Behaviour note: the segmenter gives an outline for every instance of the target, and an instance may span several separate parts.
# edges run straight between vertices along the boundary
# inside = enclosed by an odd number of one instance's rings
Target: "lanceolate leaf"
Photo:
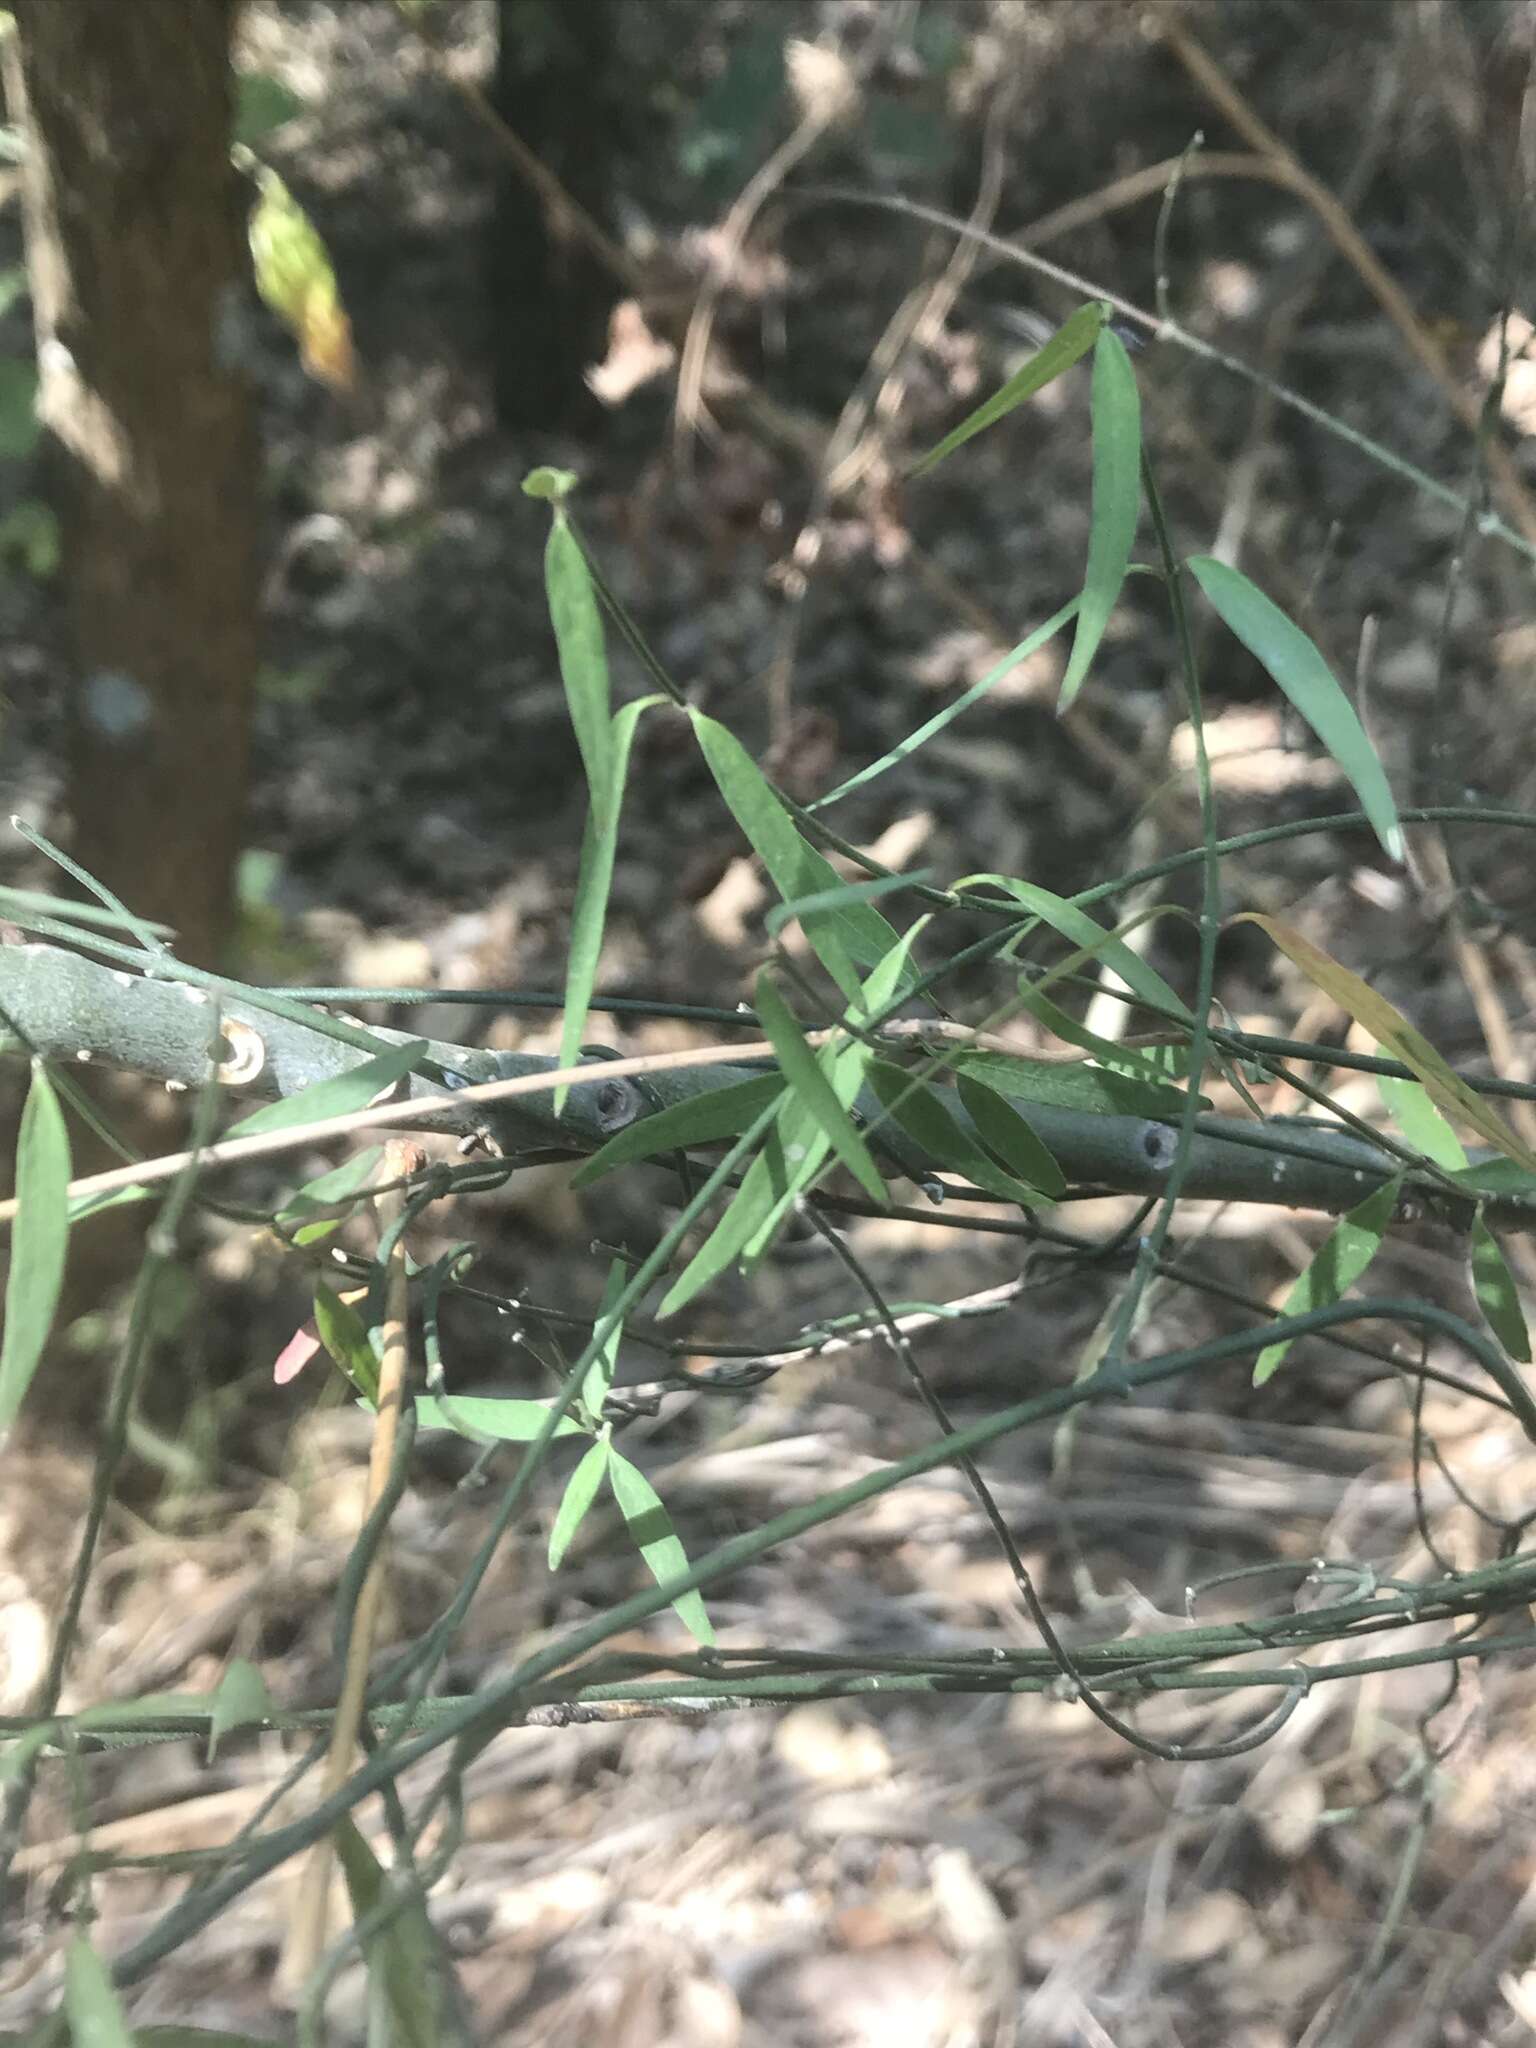
[[[615,1305],[623,1293],[627,1275],[623,1262],[615,1258],[611,1263],[596,1325],[603,1331],[603,1339],[585,1375],[576,1406],[581,1419],[595,1430],[601,1427],[604,1404],[613,1381],[624,1325],[624,1316],[614,1314]]]
[[[236,1657],[229,1664],[212,1696],[206,1762],[214,1762],[217,1746],[223,1735],[237,1729],[266,1721],[276,1709],[259,1669],[247,1659]]]
[[[0,1437],[14,1421],[40,1361],[53,1319],[62,1281],[69,1226],[67,1190],[70,1176],[70,1152],[67,1130],[55,1091],[42,1062],[34,1059],[29,1090],[20,1123],[15,1181],[17,1209],[12,1228],[10,1268],[5,1291],[5,1326],[0,1345]]]
[[[743,747],[725,727],[701,713],[691,714],[704,756],[729,809],[761,860],[781,897],[787,902],[842,888],[842,880],[827,860],[805,842],[789,815]],[[855,991],[821,942],[830,933],[859,967],[868,970],[887,957],[898,940],[897,932],[871,904],[855,902],[810,914],[803,923],[807,939],[848,997]]]
[[[278,1220],[291,1223],[313,1215],[315,1211],[328,1208],[362,1195],[372,1182],[383,1156],[383,1146],[372,1146],[354,1155],[339,1166],[311,1180],[293,1193],[278,1213]]]
[[[1294,1317],[1341,1300],[1374,1258],[1390,1221],[1403,1183],[1400,1174],[1373,1191],[1343,1217],[1291,1289],[1280,1314]],[[1288,1340],[1265,1347],[1256,1362],[1252,1381],[1256,1386],[1264,1384],[1278,1368],[1291,1346]]]
[[[995,1091],[980,1077],[973,1078],[962,1070],[957,1076],[958,1092],[988,1150],[1030,1185],[1047,1195],[1059,1195],[1065,1191],[1065,1179],[1054,1157],[1025,1120],[1001,1092]]]
[[[1469,1267],[1474,1294],[1483,1315],[1494,1335],[1513,1359],[1529,1364],[1531,1357],[1530,1338],[1516,1283],[1501,1246],[1481,1216],[1472,1225],[1469,1242]]]
[[[747,1167],[741,1185],[718,1223],[663,1300],[657,1314],[663,1318],[676,1312],[739,1258],[752,1262],[762,1257],[798,1195],[811,1184],[830,1156],[830,1142],[800,1099],[787,1089],[776,1110],[766,1106],[759,1114],[764,1130],[763,1146]],[[919,920],[906,934],[890,943],[861,986],[854,979],[848,1005],[849,1022],[856,1028],[867,1027],[885,1008],[910,971],[910,951],[925,920]],[[815,1058],[844,1112],[857,1097],[870,1056],[862,1043],[856,1040],[822,1047]]]
[[[1098,649],[1126,575],[1140,511],[1141,426],[1139,397],[1134,370],[1124,345],[1110,327],[1104,325],[1095,342],[1092,395],[1093,468],[1092,519],[1086,575],[1072,652],[1061,687],[1059,707],[1064,712],[1078,693]]]
[[[688,1569],[689,1559],[664,1506],[645,1474],[617,1452],[611,1453],[607,1472],[613,1495],[630,1533],[658,1585]],[[701,1595],[695,1590],[685,1593],[671,1604],[696,1641],[708,1645],[716,1640]]]
[[[1480,1215],[1474,1220],[1468,1241],[1469,1278],[1475,1298],[1491,1331],[1512,1358],[1527,1364],[1531,1356],[1529,1333],[1515,1280],[1500,1245]],[[1447,1171],[1460,1174],[1467,1168],[1466,1150],[1420,1084],[1392,1077],[1378,1077],[1378,1088],[1410,1143]]]
[[[653,696],[632,701],[614,716],[603,754],[604,785],[593,785],[583,838],[572,926],[559,1057],[563,1067],[578,1064],[590,1003],[599,964],[609,893],[615,860],[623,791],[637,720],[657,699]],[[558,1115],[569,1092],[569,1083],[555,1091],[554,1109]]]
[[[1467,1161],[1464,1147],[1421,1083],[1390,1076],[1378,1076],[1378,1090],[1406,1140],[1428,1158],[1449,1172],[1465,1168]]]
[[[868,1080],[892,1120],[917,1145],[933,1168],[954,1170],[982,1191],[1025,1204],[1038,1202],[1043,1191],[1062,1192],[1061,1175],[1041,1146],[1043,1181],[1023,1184],[996,1161],[972,1133],[959,1124],[945,1099],[945,1091],[920,1081],[901,1067],[874,1059],[868,1069]]]
[[[355,1309],[322,1282],[317,1280],[314,1291],[314,1316],[315,1328],[328,1355],[360,1395],[369,1402],[378,1401],[379,1367],[364,1322]]]
[[[971,1078],[999,1094],[1020,1102],[1067,1108],[1090,1114],[1130,1115],[1175,1122],[1184,1110],[1185,1092],[1177,1087],[1104,1069],[1083,1060],[1044,1061],[995,1052],[961,1050],[950,1061],[957,1075]]]
[[[793,1095],[784,1105],[758,1163],[766,1169],[772,1198],[766,1215],[742,1247],[743,1269],[750,1272],[768,1251],[801,1194],[814,1185],[832,1155],[831,1141],[816,1112]],[[864,1045],[854,1042],[844,1045],[823,1047],[816,1056],[836,1101],[845,1112],[851,1107],[861,1088],[870,1057]],[[882,1204],[889,1200],[882,1192]]]
[[[1467,1125],[1496,1149],[1528,1171],[1536,1171],[1536,1156],[1509,1128],[1495,1110],[1454,1073],[1434,1047],[1383,996],[1296,931],[1276,920],[1258,913],[1243,913],[1237,921],[1252,921],[1262,928],[1315,985],[1334,998],[1382,1047],[1411,1070],[1423,1084],[1435,1105],[1449,1116]]]
[[[1077,945],[1088,950],[1112,970],[1129,989],[1152,1006],[1182,1018],[1188,1011],[1167,982],[1124,941],[1098,924],[1085,910],[1044,888],[1016,878],[994,877],[1027,909]]]
[[[1311,639],[1241,572],[1209,556],[1191,558],[1187,565],[1205,594],[1234,635],[1248,648],[1307,722],[1353,786],[1387,854],[1396,861],[1404,857],[1403,839],[1395,802],[1382,765],[1349,700]]]
[[[727,1269],[772,1211],[788,1179],[779,1132],[780,1123],[793,1115],[805,1115],[787,1091],[777,1108],[765,1108],[743,1136],[749,1144],[760,1127],[763,1144],[746,1169],[740,1185],[720,1219],[662,1301],[657,1312],[660,1320],[672,1315]]]
[[[1046,643],[1077,614],[1082,600],[1076,597],[1001,658],[982,678],[887,752],[807,807],[813,811],[821,811],[909,758],[989,692],[1002,679]]]
[[[568,707],[587,779],[591,803],[595,810],[607,802],[610,791],[610,685],[602,618],[587,561],[563,511],[557,508],[546,544],[545,561],[546,594]]]
[[[770,975],[762,972],[756,981],[756,1010],[791,1087],[845,1165],[875,1201],[884,1205],[887,1199],[883,1182],[862,1138],[855,1129]]]
[[[910,889],[931,879],[932,870],[925,869],[908,873],[895,873],[857,883],[842,883],[832,889],[774,907],[764,920],[766,934],[775,938],[786,924],[859,903],[868,903],[886,895]]]
[[[548,1550],[548,1562],[551,1570],[557,1569],[592,1505],[607,1473],[611,1453],[608,1439],[604,1437],[593,1442],[571,1473],[562,1497],[551,1532]]]
[[[267,1105],[239,1121],[225,1133],[226,1137],[241,1137],[283,1129],[345,1115],[361,1109],[422,1064],[430,1051],[426,1041],[419,1040],[390,1048],[337,1075],[315,1083],[293,1095]]]
[[[884,1120],[900,1129],[921,1151],[925,1165],[958,1173],[973,1185],[1000,1198],[1026,1203],[1039,1198],[1037,1189],[1018,1183],[985,1149],[974,1134],[955,1119],[946,1091],[921,1081],[903,1067],[874,1059],[868,1069],[868,1083],[884,1108]],[[881,1126],[874,1126],[877,1139]]]
[[[415,1397],[419,1430],[442,1429],[472,1431],[477,1439],[490,1438],[503,1441],[529,1442],[539,1434],[548,1419],[548,1403],[527,1399],[455,1395],[446,1404],[424,1393]],[[572,1416],[562,1416],[554,1431],[556,1437],[581,1434],[580,1426]]]
[[[912,467],[911,476],[924,475],[965,442],[1006,415],[1059,376],[1091,348],[1104,325],[1107,310],[1097,301],[1080,308],[996,393],[975,410]]]
[[[362,1939],[370,1984],[387,2019],[376,2035],[394,2048],[443,2048],[446,1988],[438,1939],[420,1899],[407,1897],[381,1927]],[[335,1841],[355,1921],[363,1923],[385,1897],[385,1873],[350,1817],[344,1816],[335,1828]]]
[[[75,1935],[71,1941],[65,1955],[64,2008],[73,2042],[93,2048],[135,2048],[134,2040],[105,1965],[85,1935]]]

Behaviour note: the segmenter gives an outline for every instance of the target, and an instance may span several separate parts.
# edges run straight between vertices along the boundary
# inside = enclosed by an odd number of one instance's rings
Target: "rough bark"
[[[76,857],[139,912],[175,925],[185,957],[212,963],[227,939],[246,788],[249,705],[257,655],[256,452],[251,398],[235,350],[246,265],[240,187],[229,160],[231,0],[13,0],[17,34],[6,39],[6,96],[26,135],[25,224],[40,366],[39,410],[57,462],[70,671],[70,795]]]

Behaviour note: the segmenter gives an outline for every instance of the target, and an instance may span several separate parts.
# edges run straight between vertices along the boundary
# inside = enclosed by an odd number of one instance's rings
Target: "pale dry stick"
[[[980,258],[982,244],[969,232],[955,242],[949,258],[937,278],[909,293],[872,350],[863,382],[846,403],[828,443],[819,495],[826,502],[834,501],[861,479],[882,443],[880,432],[865,432],[871,413],[883,424],[895,418],[905,386],[904,359],[910,347],[932,346]],[[1001,194],[1005,164],[1004,140],[1017,97],[1017,87],[999,93],[989,113],[983,137],[982,169],[967,228],[986,227],[994,221]],[[873,378],[880,379],[871,399],[865,395]]]
[[[763,1041],[730,1047],[711,1046],[588,1064],[479,1084],[439,1096],[375,1104],[347,1114],[226,1141],[192,1152],[180,1152],[87,1176],[70,1184],[67,1198],[102,1195],[171,1178],[195,1159],[200,1166],[214,1166],[279,1154],[361,1130],[408,1125],[440,1113],[445,1107],[494,1102],[521,1095],[543,1093],[570,1083],[602,1081],[682,1068],[777,1058],[771,1042]],[[14,1220],[19,1203],[13,1198],[0,1203],[0,1225]],[[808,1033],[808,1043],[819,1046],[842,1033]]]
[[[729,1046],[715,1045],[586,1064],[477,1084],[445,1094],[375,1104],[347,1114],[226,1141],[191,1152],[179,1152],[101,1172],[72,1182],[65,1192],[70,1202],[169,1179],[195,1160],[200,1167],[212,1167],[291,1151],[361,1130],[402,1127],[439,1114],[441,1110],[547,1092],[572,1083],[593,1083],[708,1065],[735,1066],[778,1059],[776,1048],[767,1040]],[[1089,1055],[1075,1049],[1032,1051],[1031,1058],[1071,1063],[1084,1061]],[[804,1034],[812,1049],[847,1039],[845,1030],[834,1028]],[[0,1203],[0,1224],[14,1221],[19,1203],[13,1198]]]
[[[1482,403],[1455,378],[1443,350],[1427,330],[1405,293],[1371,250],[1337,197],[1307,170],[1283,142],[1267,126],[1202,45],[1181,22],[1164,10],[1154,15],[1155,28],[1208,98],[1261,155],[1284,168],[1286,177],[1318,215],[1329,235],[1392,321],[1417,362],[1435,382],[1460,422],[1475,434],[1481,426]],[[1491,438],[1486,449],[1487,461],[1505,508],[1526,540],[1536,542],[1536,507],[1505,447]]]
[[[748,232],[766,201],[829,129],[843,122],[858,104],[858,87],[853,72],[835,52],[793,41],[786,48],[786,65],[803,104],[798,124],[748,180],[727,213],[719,232],[719,252],[708,268],[690,319],[681,352],[674,416],[674,441],[681,454],[706,422],[703,400],[704,375],[718,302],[737,265]]]
[[[1328,249],[1316,247],[1305,250],[1283,279],[1277,305],[1273,299],[1265,310],[1265,329],[1259,366],[1267,382],[1258,386],[1243,449],[1232,466],[1231,483],[1212,551],[1218,559],[1237,568],[1256,502],[1262,466],[1270,450],[1272,430],[1279,407],[1274,391],[1285,356],[1327,270]],[[1375,96],[1361,144],[1342,187],[1341,203],[1352,214],[1362,204],[1382,159],[1399,93],[1398,71],[1389,67]]]
[[[405,1397],[409,1339],[408,1273],[402,1232],[393,1245],[385,1278],[385,1308],[377,1403],[362,1521],[365,1525],[381,1499],[390,1476]],[[316,1802],[332,1798],[352,1771],[365,1704],[370,1664],[388,1583],[382,1537],[357,1597],[348,1639],[346,1665]],[[298,1998],[318,1966],[329,1939],[329,1896],[334,1857],[333,1837],[328,1834],[316,1841],[301,1872],[277,1979],[285,1994]],[[406,1141],[392,1141],[385,1149],[385,1170],[391,1179],[403,1179],[425,1163],[419,1147]],[[381,1233],[398,1223],[404,1207],[404,1190],[395,1189],[378,1198]]]

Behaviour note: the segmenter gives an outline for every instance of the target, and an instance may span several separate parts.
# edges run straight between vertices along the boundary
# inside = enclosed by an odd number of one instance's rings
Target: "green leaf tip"
[[[577,489],[580,479],[575,472],[546,465],[535,468],[523,480],[521,488],[526,496],[550,502],[558,506]]]

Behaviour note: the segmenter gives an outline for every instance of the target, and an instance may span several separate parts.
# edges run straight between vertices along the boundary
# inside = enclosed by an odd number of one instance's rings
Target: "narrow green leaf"
[[[1341,1219],[1292,1288],[1280,1313],[1286,1318],[1339,1302],[1365,1271],[1378,1250],[1402,1188],[1401,1173],[1372,1192]],[[1258,1356],[1253,1373],[1253,1385],[1260,1386],[1273,1376],[1290,1348],[1289,1339],[1266,1347]]]
[[[1530,1338],[1517,1286],[1501,1246],[1480,1215],[1474,1222],[1469,1239],[1469,1266],[1473,1292],[1488,1326],[1510,1357],[1525,1364],[1531,1361]]]
[[[1536,1174],[1521,1167],[1507,1157],[1483,1160],[1456,1173],[1453,1177],[1472,1193],[1497,1198],[1531,1199],[1536,1196]]]
[[[1404,856],[1403,836],[1393,795],[1380,761],[1354,709],[1314,642],[1241,572],[1209,556],[1190,558],[1187,566],[1224,622],[1261,664],[1310,726],[1356,791],[1388,856],[1400,862]]]
[[[765,1136],[763,1148],[751,1161],[734,1196],[707,1238],[668,1291],[656,1312],[660,1321],[675,1314],[731,1266],[749,1241],[754,1240],[775,1210],[789,1182],[789,1169],[784,1159],[782,1141],[776,1127]],[[829,1150],[823,1142],[813,1161],[818,1166]]]
[[[644,1473],[616,1451],[609,1460],[608,1476],[612,1492],[630,1534],[658,1585],[689,1568],[688,1556],[665,1507]],[[716,1640],[701,1595],[695,1590],[685,1593],[671,1604],[696,1641],[709,1646]]]
[[[776,937],[786,924],[857,903],[871,902],[883,896],[924,884],[931,879],[932,870],[925,869],[908,873],[897,873],[857,883],[840,883],[837,887],[773,907],[764,919],[765,931],[769,937]]]
[[[71,1226],[110,1209],[120,1206],[130,1206],[163,1194],[163,1190],[156,1185],[134,1184],[115,1189],[71,1197],[68,1204],[68,1216]]]
[[[932,918],[925,915],[915,921],[874,965],[850,999],[845,1013],[850,1028],[860,1031],[872,1028],[899,993],[909,985],[914,972],[911,957],[917,939]]]
[[[602,1437],[592,1443],[570,1475],[552,1526],[548,1548],[548,1564],[551,1571],[558,1568],[592,1505],[601,1486],[612,1455],[608,1438]]]
[[[624,1316],[615,1316],[614,1307],[624,1290],[628,1275],[624,1263],[616,1258],[610,1264],[595,1330],[602,1332],[602,1339],[584,1378],[576,1403],[583,1419],[594,1430],[601,1427],[603,1407],[612,1384],[624,1327]]]
[[[1452,1114],[1528,1172],[1536,1172],[1536,1155],[1515,1134],[1494,1109],[1450,1068],[1434,1046],[1371,986],[1289,926],[1259,913],[1247,912],[1232,921],[1257,923],[1319,989],[1332,996],[1388,1053],[1412,1070],[1442,1112]]]
[[[842,880],[828,861],[806,843],[788,813],[740,742],[720,723],[696,711],[690,714],[708,766],[730,811],[762,862],[781,897],[788,903],[841,888]],[[803,922],[807,940],[848,996],[854,992],[820,941],[831,932],[858,967],[868,970],[887,957],[899,939],[896,931],[872,905],[855,903],[812,914]]]
[[[1010,1171],[1046,1196],[1058,1196],[1065,1192],[1065,1179],[1053,1155],[1002,1092],[990,1088],[983,1077],[957,1072],[957,1085],[960,1099],[972,1117],[982,1142]]]
[[[1447,1171],[1458,1171],[1468,1165],[1465,1150],[1451,1125],[1437,1108],[1421,1083],[1390,1076],[1377,1076],[1377,1088],[1388,1109],[1394,1117],[1404,1138],[1419,1152]]]
[[[302,1186],[289,1198],[274,1220],[291,1228],[296,1246],[307,1246],[335,1233],[356,1210],[382,1178],[379,1171],[384,1155],[383,1146],[372,1146]]]
[[[292,1223],[313,1215],[316,1211],[329,1208],[363,1195],[372,1183],[383,1156],[383,1146],[371,1146],[306,1183],[292,1194],[277,1213],[277,1221]]]
[[[677,1150],[682,1150],[741,1135],[760,1112],[784,1093],[784,1079],[775,1073],[710,1090],[639,1119],[614,1135],[576,1171],[572,1178],[573,1187],[584,1187],[619,1166]]]
[[[885,754],[806,807],[813,812],[825,809],[909,758],[991,690],[994,685],[1044,645],[1079,612],[1081,598],[1074,598],[997,662],[992,669],[953,702],[941,709]]]
[[[242,1727],[257,1725],[269,1719],[276,1708],[260,1671],[247,1659],[236,1657],[229,1663],[211,1697],[211,1715],[206,1762],[213,1763],[219,1741],[225,1734]]]
[[[1016,1102],[1071,1109],[1087,1114],[1136,1116],[1175,1123],[1184,1111],[1185,1090],[1075,1060],[1047,1061],[1000,1053],[962,1050],[954,1054],[950,1063],[956,1073]]]
[[[730,1265],[773,1207],[777,1190],[788,1180],[779,1133],[780,1123],[794,1113],[804,1114],[786,1089],[776,1107],[763,1109],[742,1138],[750,1144],[761,1134],[762,1148],[751,1158],[739,1186],[721,1217],[660,1304],[656,1315],[663,1320],[696,1296]]]
[[[1141,431],[1140,404],[1134,369],[1124,345],[1109,326],[1103,326],[1095,340],[1092,391],[1093,480],[1091,529],[1084,587],[1072,651],[1060,691],[1059,710],[1066,711],[1086,677],[1124,583],[1140,513],[1141,497]]]
[[[1164,979],[1121,938],[1101,926],[1084,909],[1040,886],[1017,878],[995,877],[1028,910],[1108,966],[1130,990],[1154,1008],[1166,1011],[1181,1019],[1188,1017],[1187,1008]]]
[[[11,1234],[11,1259],[5,1294],[5,1327],[0,1343],[0,1438],[14,1421],[42,1357],[60,1294],[68,1236],[69,1140],[61,1108],[43,1062],[35,1058],[19,1131],[15,1180],[17,1207]]]
[[[945,1090],[913,1081],[912,1075],[898,1066],[876,1059],[869,1062],[868,1081],[894,1123],[918,1146],[931,1166],[955,1170],[978,1188],[1007,1200],[1028,1204],[1039,1202],[1042,1190],[1036,1183],[1020,1184],[992,1158],[974,1136],[957,1121],[945,1098]],[[1045,1154],[1055,1181],[1055,1192],[1061,1192],[1061,1176]]]
[[[548,1418],[548,1404],[537,1400],[456,1395],[445,1405],[432,1395],[416,1395],[416,1411],[419,1430],[449,1429],[461,1434],[472,1430],[475,1436],[513,1442],[528,1442],[538,1435]],[[566,1415],[558,1422],[554,1434],[560,1437],[584,1433],[574,1418]]]
[[[7,1737],[0,1749],[0,1787],[10,1784],[29,1768],[34,1760],[58,1733],[49,1723],[44,1722],[33,1726],[15,1738]]]
[[[351,1304],[343,1300],[322,1281],[316,1281],[313,1298],[315,1328],[326,1351],[338,1368],[362,1397],[369,1402],[377,1402],[379,1386],[379,1366],[365,1323]]]
[[[613,784],[609,768],[611,748],[610,685],[602,618],[592,578],[580,544],[562,511],[557,509],[545,547],[546,595],[569,712],[584,766],[593,810],[601,810],[608,802]]]
[[[578,1064],[599,963],[617,844],[623,792],[632,744],[639,717],[658,700],[652,695],[627,704],[615,715],[605,747],[605,784],[593,786],[582,842],[564,995],[564,1006],[559,1058],[563,1067]],[[555,1092],[554,1109],[559,1114],[570,1091],[568,1083]]]
[[[84,1709],[73,1717],[75,1727],[93,1732],[110,1731],[123,1732],[158,1727],[169,1721],[202,1720],[209,1711],[210,1695],[186,1691],[166,1691],[147,1694],[128,1701],[112,1701]]]
[[[417,1040],[388,1049],[339,1074],[314,1083],[295,1094],[256,1110],[224,1132],[226,1138],[244,1137],[347,1115],[362,1109],[421,1065],[431,1051],[425,1040]]]
[[[442,1961],[437,1937],[419,1897],[407,1896],[383,1926],[363,1939],[363,1949],[371,1987],[377,1991],[387,2015],[387,2030],[382,2037],[394,2048],[441,2048],[445,1998]],[[361,1923],[385,1898],[386,1874],[349,1815],[337,1822],[334,1837],[355,1920]]]
[[[66,1952],[63,2006],[75,2048],[135,2048],[133,2037],[103,1961],[84,1934],[73,1936]]]
[[[1530,1339],[1517,1285],[1502,1249],[1481,1214],[1474,1219],[1467,1246],[1469,1283],[1487,1325],[1509,1356],[1525,1364],[1531,1361]],[[1466,1150],[1421,1083],[1381,1075],[1376,1085],[1408,1141],[1444,1170],[1462,1176],[1467,1168]]]
[[[765,1146],[760,1160],[768,1172],[773,1197],[768,1212],[742,1247],[743,1271],[749,1273],[762,1261],[791,1214],[798,1199],[817,1182],[833,1155],[830,1141],[815,1112],[791,1093]],[[828,1080],[834,1097],[845,1113],[853,1106],[862,1086],[871,1055],[861,1043],[824,1046],[815,1057]]]
[[[1108,310],[1098,301],[1079,308],[1009,380],[916,463],[908,473],[914,478],[925,474],[965,442],[1012,411],[1060,375],[1090,349],[1104,326]]]
[[[756,1009],[787,1081],[845,1165],[875,1201],[884,1206],[888,1201],[884,1184],[861,1136],[855,1129],[795,1019],[769,974],[763,971],[756,980]]]
[[[787,1090],[725,1213],[658,1307],[658,1317],[664,1320],[696,1296],[739,1257],[747,1270],[763,1259],[799,1196],[812,1184],[832,1156],[829,1140],[800,1099]],[[863,1047],[856,1043],[839,1048],[827,1047],[818,1055],[839,1103],[846,1110],[857,1097],[867,1056]]]

